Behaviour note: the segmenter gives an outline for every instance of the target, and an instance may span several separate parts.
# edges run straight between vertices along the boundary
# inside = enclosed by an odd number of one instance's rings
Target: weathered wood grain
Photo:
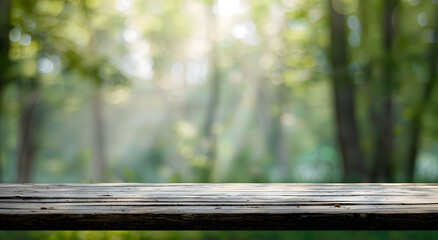
[[[433,184],[0,184],[0,230],[34,230],[38,229],[57,230],[139,230],[184,229],[188,230],[205,229],[252,229],[256,230],[269,229],[339,229],[438,229],[438,184]]]

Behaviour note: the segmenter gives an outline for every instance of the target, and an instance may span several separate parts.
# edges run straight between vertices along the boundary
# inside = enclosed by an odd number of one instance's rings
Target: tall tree
[[[285,72],[289,69],[284,60],[291,54],[284,51],[273,51],[267,44],[270,40],[266,32],[261,31],[261,40],[260,55],[257,59],[262,58],[263,54],[271,53],[281,60],[276,62],[271,68],[257,71],[252,70],[252,66],[247,68],[251,69],[253,76],[249,73],[245,74],[249,78],[254,79],[258,76],[265,75],[256,82],[255,86],[257,90],[257,103],[255,108],[260,114],[260,121],[263,125],[262,128],[266,133],[266,149],[268,154],[272,157],[275,171],[275,176],[274,181],[291,181],[290,160],[288,155],[286,130],[282,122],[282,117],[288,102],[290,100],[291,90],[284,82],[284,78]],[[288,31],[287,18],[283,15],[269,16],[269,12],[264,12],[267,14],[262,17],[253,19],[258,26],[266,24],[266,19],[277,25],[281,32]],[[279,43],[283,48],[292,49],[298,47],[294,44],[289,44],[285,37],[281,37]],[[269,80],[272,78],[278,78],[282,80],[281,84],[275,85]],[[260,12],[261,7],[254,8],[254,12]],[[265,8],[269,7],[269,4],[263,7]],[[254,64],[260,64],[258,60]]]
[[[4,153],[3,144],[4,135],[3,126],[3,98],[4,92],[9,80],[8,78],[9,60],[8,54],[9,50],[9,43],[10,19],[10,14],[11,2],[8,0],[0,0],[0,183],[3,179],[3,157]]]
[[[93,175],[93,180],[104,182],[107,180],[106,172],[107,164],[105,144],[105,137],[103,107],[102,90],[103,80],[99,73],[99,44],[98,44],[100,32],[92,28],[91,19],[92,10],[88,9],[85,5],[82,5],[83,11],[85,16],[85,20],[88,25],[88,29],[90,36],[90,41],[88,44],[88,49],[92,56],[88,66],[85,66],[87,77],[91,77],[91,82],[93,89],[91,102],[92,120],[94,144]]]
[[[422,91],[421,102],[415,110],[415,112],[411,120],[411,127],[409,135],[410,145],[409,144],[408,155],[407,179],[410,183],[414,181],[414,177],[416,161],[420,145],[421,136],[422,128],[422,122],[424,114],[431,100],[432,94],[437,81],[438,39],[438,5],[435,4],[434,14],[435,18],[435,23],[433,34],[433,38],[429,48],[428,54],[429,54],[428,60],[429,70],[426,82]]]
[[[30,82],[25,84],[29,86],[22,87],[22,100],[23,112],[20,118],[19,127],[19,139],[17,151],[17,172],[18,182],[25,183],[30,181],[31,172],[37,148],[37,139],[40,122],[40,99],[38,79],[36,77],[29,79]]]
[[[20,103],[22,111],[19,122],[18,138],[16,159],[17,163],[17,181],[21,183],[30,182],[31,180],[31,172],[37,150],[38,140],[38,133],[40,129],[42,113],[41,109],[40,86],[41,75],[35,73],[30,76],[24,76],[18,77],[17,85],[20,95]],[[45,29],[41,28],[32,30],[27,28],[22,23],[18,23],[23,27],[23,31],[29,32],[33,37],[32,41],[39,41],[43,42],[48,39]],[[26,6],[24,13],[27,18],[33,18],[34,16],[35,1],[19,1],[16,3],[22,6]],[[47,50],[48,45],[42,44],[43,51]],[[35,61],[42,55],[36,54],[33,59]]]
[[[348,69],[345,16],[342,13],[343,6],[341,1],[337,0],[330,0],[330,25],[331,31],[330,58],[332,66],[332,77],[333,91],[337,128],[337,135],[342,156],[346,181],[362,181],[365,173],[362,151],[360,147],[357,124],[355,114],[355,108],[354,85],[348,73]]]
[[[286,181],[290,180],[290,175],[289,160],[287,156],[285,145],[285,140],[286,138],[284,132],[285,130],[281,121],[284,105],[286,102],[287,96],[290,92],[288,87],[284,84],[275,87],[275,98],[274,109],[278,110],[275,111],[273,116],[272,116],[269,142],[269,146],[270,152],[273,156],[275,158],[277,171],[281,180]]]
[[[207,106],[204,123],[202,130],[203,142],[205,145],[204,152],[207,162],[206,168],[202,171],[201,181],[206,182],[210,181],[216,157],[216,152],[217,138],[213,128],[216,118],[218,108],[220,101],[221,83],[220,85],[221,79],[218,61],[218,48],[214,41],[216,33],[216,18],[210,5],[207,10],[207,17],[209,20],[209,25],[207,29],[207,36],[212,47],[211,49],[209,63],[210,74],[209,85],[209,91],[207,103]]]
[[[393,97],[392,99],[394,84],[394,62],[392,58],[391,50],[394,36],[394,23],[395,25],[394,10],[399,0],[384,0],[383,23],[383,37],[384,65],[381,84],[381,93],[380,104],[376,109],[380,111],[376,115],[376,127],[377,131],[376,138],[376,154],[371,177],[371,181],[391,181],[391,176],[392,172],[391,167],[391,161],[393,153]]]
[[[105,147],[104,126],[104,122],[102,109],[103,103],[101,90],[99,86],[95,86],[94,89],[92,99],[92,112],[93,124],[94,146],[94,179],[101,182],[106,181],[105,172],[107,164]]]

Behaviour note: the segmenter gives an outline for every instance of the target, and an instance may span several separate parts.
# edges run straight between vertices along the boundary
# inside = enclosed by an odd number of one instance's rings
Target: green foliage
[[[211,182],[340,182],[343,177],[342,157],[337,143],[331,81],[331,66],[328,58],[330,35],[328,0],[261,0],[243,1],[227,0],[167,1],[139,0],[14,0],[11,12],[11,21],[9,58],[12,63],[9,72],[12,81],[5,94],[1,137],[3,182],[13,182],[16,178],[16,162],[19,121],[30,89],[37,85],[43,107],[44,119],[38,139],[39,145],[32,173],[32,182],[93,182],[93,160],[96,150],[93,144],[92,106],[91,99],[97,88],[102,94],[105,143],[108,159],[106,173],[110,182],[198,182],[205,170],[212,172]],[[385,69],[393,69],[395,78],[392,97],[394,104],[394,181],[406,181],[406,154],[412,122],[423,103],[423,89],[427,82],[436,1],[399,1],[393,21],[398,23],[389,55],[383,47],[382,15],[385,3],[380,0],[338,0],[346,7],[335,9],[345,14],[347,30],[348,72],[354,83],[356,98],[355,112],[360,130],[360,145],[366,157],[367,170],[372,169],[378,133],[375,127],[373,112],[378,110],[384,88],[381,80]],[[359,238],[382,239],[434,238],[436,233],[360,232],[142,232],[1,232],[0,238],[17,239],[186,239],[242,239],[249,238],[344,239]],[[438,181],[438,128],[436,122],[438,114],[438,91],[435,86],[424,114],[415,181],[434,182]],[[209,146],[203,128],[211,95],[210,83],[214,73],[219,75],[220,95],[212,126],[217,159],[211,166],[203,150]]]
[[[205,157],[200,151],[205,144],[202,129],[209,97],[208,84],[213,67],[208,59],[213,44],[217,46],[221,89],[220,100],[213,126],[217,142],[219,162],[214,166],[214,181],[285,181],[314,181],[296,175],[303,162],[310,166],[322,164],[325,160],[312,153],[321,148],[333,149],[330,164],[321,169],[332,174],[321,174],[315,181],[338,181],[342,175],[334,128],[331,87],[328,81],[331,72],[327,54],[330,31],[328,24],[327,1],[240,1],[239,12],[225,2],[203,1],[140,1],[129,3],[117,1],[25,1],[14,1],[11,11],[11,46],[8,57],[13,61],[11,72],[14,83],[7,92],[5,108],[8,128],[17,129],[16,122],[20,113],[18,96],[33,84],[38,84],[46,113],[34,181],[50,181],[52,174],[59,182],[64,178],[79,182],[89,178],[93,152],[90,141],[92,128],[86,114],[93,85],[104,87],[103,97],[106,102],[105,116],[110,160],[108,172],[114,181],[142,181],[153,182],[174,179],[181,181],[197,181],[197,171],[207,167]],[[397,8],[397,28],[392,51],[396,72],[394,99],[396,120],[394,125],[395,147],[403,149],[409,142],[407,136],[412,119],[421,105],[422,89],[427,78],[430,36],[433,26],[433,3],[401,1]],[[349,71],[355,82],[357,101],[356,111],[361,133],[361,146],[368,157],[376,150],[373,142],[376,135],[370,111],[383,88],[377,79],[381,79],[384,66],[381,26],[381,15],[384,7],[381,1],[344,1],[346,15],[350,62]],[[424,118],[424,152],[435,150],[437,131],[434,120],[438,111],[433,103],[438,100],[435,90]],[[287,179],[276,176],[279,162],[276,151],[280,151],[290,164]],[[6,142],[7,155],[13,152],[15,138],[11,131]],[[219,29],[214,37],[208,28],[208,18],[214,18]],[[7,169],[14,167],[11,155],[4,164]],[[248,175],[236,177],[236,173],[248,168]],[[13,173],[7,173],[7,181],[14,179]],[[397,158],[403,158],[403,151],[397,151]],[[397,173],[405,166],[397,163]],[[366,164],[371,167],[370,157]]]

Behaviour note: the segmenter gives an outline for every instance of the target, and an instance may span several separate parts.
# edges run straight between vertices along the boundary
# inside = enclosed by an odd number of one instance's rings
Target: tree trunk
[[[93,90],[92,95],[92,109],[91,107],[92,113],[94,147],[93,170],[93,175],[92,180],[100,182],[104,182],[108,180],[106,172],[107,170],[107,163],[105,143],[105,132],[103,110],[102,88],[103,82],[98,73],[98,54],[99,56],[98,46],[99,32],[94,30],[90,27],[89,29],[91,36],[89,47],[89,51],[94,58],[93,63],[92,70],[88,72],[89,76],[92,77],[92,86]],[[87,11],[85,17],[90,25],[90,20]]]
[[[105,182],[107,179],[105,174],[106,170],[107,163],[106,158],[104,130],[104,125],[102,109],[103,105],[102,100],[101,89],[97,86],[95,86],[95,90],[92,97],[92,112],[93,120],[94,142],[94,180],[101,182]]]
[[[3,182],[3,175],[4,155],[4,141],[5,137],[4,128],[4,118],[3,99],[5,90],[9,80],[7,76],[8,74],[9,64],[10,64],[8,55],[9,49],[9,42],[10,20],[10,10],[11,4],[9,0],[0,0],[0,182]]]
[[[363,181],[364,173],[365,172],[362,153],[359,142],[359,137],[355,115],[355,109],[354,86],[348,74],[347,49],[346,41],[345,20],[344,16],[336,11],[333,7],[333,2],[338,0],[330,0],[330,6],[331,46],[330,48],[331,52],[330,56],[332,65],[332,76],[334,95],[334,102],[336,115],[337,131],[338,139],[343,161],[345,176],[345,181]],[[338,1],[336,5],[342,5]]]
[[[438,6],[435,6],[435,20],[434,33],[433,40],[430,46],[429,57],[429,71],[427,80],[423,90],[423,94],[421,100],[421,102],[416,111],[411,121],[411,129],[409,134],[410,146],[409,144],[408,155],[407,178],[408,183],[414,181],[415,166],[421,139],[421,126],[423,118],[424,113],[426,110],[431,98],[433,90],[437,80],[437,72],[438,36]]]
[[[220,94],[221,90],[220,85],[220,71],[218,68],[218,57],[217,48],[214,42],[214,36],[216,33],[216,24],[215,17],[212,13],[210,9],[208,9],[208,16],[211,20],[210,21],[210,26],[208,34],[212,48],[210,58],[210,70],[211,70],[209,86],[209,95],[203,129],[203,137],[204,151],[207,163],[204,170],[202,171],[201,178],[201,182],[207,182],[211,181],[212,174],[213,168],[215,164],[217,139],[213,129],[216,116],[217,109],[220,101]]]
[[[392,172],[391,167],[391,161],[393,153],[393,111],[392,107],[393,103],[392,99],[393,87],[394,83],[393,74],[394,63],[392,59],[391,50],[394,34],[393,18],[397,0],[387,0],[385,3],[383,17],[384,25],[383,34],[385,57],[384,63],[385,61],[382,83],[382,97],[381,101],[380,114],[377,114],[377,124],[376,129],[378,130],[377,139],[376,155],[371,178],[372,181],[381,181],[386,182],[391,181],[391,176]]]
[[[38,113],[39,104],[40,100],[37,83],[31,83],[32,90],[25,96],[26,98],[24,102],[24,110],[19,123],[19,139],[17,153],[17,161],[18,165],[17,172],[17,181],[21,183],[26,183],[30,181],[31,170],[33,164],[36,151],[37,135],[37,131],[40,124],[40,117]]]
[[[282,181],[286,181],[290,180],[290,172],[289,163],[286,154],[286,150],[284,144],[284,136],[283,132],[284,130],[282,126],[281,119],[282,114],[283,104],[286,100],[285,100],[288,89],[283,83],[282,85],[276,86],[274,107],[278,110],[274,114],[271,121],[271,127],[269,143],[269,147],[271,154],[275,158],[275,162],[279,179]]]

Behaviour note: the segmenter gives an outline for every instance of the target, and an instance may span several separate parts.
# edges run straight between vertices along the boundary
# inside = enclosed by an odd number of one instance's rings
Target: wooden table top
[[[226,229],[249,230],[271,230],[280,229],[301,230],[312,229],[316,230],[375,229],[438,229],[438,184],[292,184],[287,183],[269,184],[236,183],[234,184],[0,184],[0,229],[7,230],[178,230],[201,230]]]

